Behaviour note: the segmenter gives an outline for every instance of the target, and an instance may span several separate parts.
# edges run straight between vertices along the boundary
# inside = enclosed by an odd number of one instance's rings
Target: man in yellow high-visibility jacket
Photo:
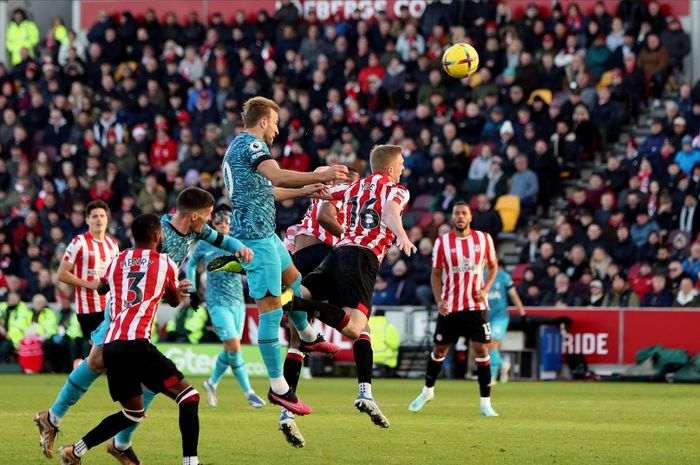
[[[21,62],[21,56],[20,52],[22,48],[26,48],[30,56],[34,58],[34,49],[40,40],[39,31],[35,23],[27,18],[26,12],[21,7],[14,10],[12,21],[7,25],[6,40],[6,44],[7,50],[10,55],[12,65],[14,66]]]
[[[392,376],[398,363],[400,340],[400,336],[395,326],[388,321],[383,310],[376,310],[369,320],[369,325],[372,338],[371,342],[373,353],[373,357],[374,367],[377,375],[382,376]]]

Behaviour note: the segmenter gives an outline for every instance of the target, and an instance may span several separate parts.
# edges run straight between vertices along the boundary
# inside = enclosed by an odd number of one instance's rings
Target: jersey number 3
[[[136,302],[142,300],[143,296],[142,290],[139,286],[143,278],[147,274],[144,272],[129,272],[127,275],[129,286],[129,291],[127,295],[127,303],[131,305]]]
[[[360,222],[363,228],[368,229],[378,228],[380,220],[379,215],[371,206],[378,200],[375,198],[368,199],[364,204],[360,205],[358,203],[358,196],[354,196],[349,200],[352,206],[350,222],[352,224],[356,224],[358,212],[359,211]]]

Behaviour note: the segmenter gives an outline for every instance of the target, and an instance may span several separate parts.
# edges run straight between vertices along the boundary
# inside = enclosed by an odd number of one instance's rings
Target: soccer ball
[[[477,52],[472,45],[464,43],[457,43],[447,48],[443,54],[442,60],[443,68],[448,75],[455,78],[461,79],[472,75],[478,69],[479,63],[479,57]]]

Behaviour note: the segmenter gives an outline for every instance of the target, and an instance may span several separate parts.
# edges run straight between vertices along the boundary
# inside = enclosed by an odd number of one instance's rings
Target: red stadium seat
[[[629,268],[627,277],[628,279],[632,279],[638,277],[640,274],[639,269],[640,271],[641,264],[639,263],[635,263]]]

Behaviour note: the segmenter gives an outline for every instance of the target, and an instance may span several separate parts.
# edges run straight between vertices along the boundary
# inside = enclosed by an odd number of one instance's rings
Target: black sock
[[[182,440],[182,445],[183,457],[197,456],[199,432],[198,401],[193,402],[185,402],[179,405],[179,424]]]
[[[358,339],[353,342],[353,350],[357,371],[358,383],[371,383],[372,377],[373,354],[370,337],[367,333],[362,333]]]
[[[284,362],[283,371],[284,377],[290,387],[296,392],[297,387],[303,363],[304,357],[303,355],[295,352],[288,352]]]
[[[85,435],[82,439],[88,449],[92,448],[111,438],[118,433],[136,423],[136,422],[126,417],[124,413],[121,411],[103,419],[101,423]]]
[[[488,362],[481,364],[477,362],[477,373],[481,397],[490,397],[491,388],[489,385],[491,382],[491,374],[490,363]]]
[[[302,311],[306,311],[309,316],[317,318],[332,327],[340,330],[346,326],[349,318],[344,309],[338,306],[332,304],[305,299],[295,296],[292,305],[294,310]]]
[[[428,358],[428,366],[426,372],[425,387],[433,387],[442,369],[444,357],[438,361],[433,358],[432,352]]]

